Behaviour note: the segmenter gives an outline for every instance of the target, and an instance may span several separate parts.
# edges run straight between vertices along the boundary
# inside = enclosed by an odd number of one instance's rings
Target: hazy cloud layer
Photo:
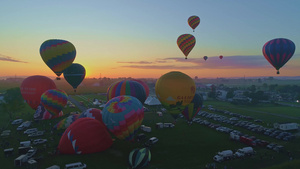
[[[29,63],[27,62],[18,60],[13,58],[9,56],[7,56],[0,54],[0,61],[16,62],[23,63]]]
[[[118,62],[116,63],[121,63],[134,64],[152,64],[153,62],[144,61],[141,61],[137,62]]]
[[[266,59],[262,55],[256,56],[257,55],[253,55],[251,56],[224,56],[222,60],[217,56],[208,57],[206,61],[202,58],[190,58],[186,59],[182,58],[171,58],[157,59],[156,61],[152,62],[147,62],[147,65],[139,65],[137,64],[142,64],[139,62],[120,62],[123,63],[128,63],[128,65],[121,66],[123,67],[143,69],[213,69],[249,69],[253,69],[262,68],[270,65]],[[141,61],[142,63],[145,62],[146,61]],[[165,66],[164,63],[168,63]],[[184,65],[186,62],[186,66]]]

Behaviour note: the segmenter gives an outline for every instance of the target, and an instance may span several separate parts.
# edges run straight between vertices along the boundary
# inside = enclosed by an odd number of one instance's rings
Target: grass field
[[[158,143],[151,148],[152,157],[151,162],[147,169],[200,169],[204,168],[206,164],[213,163],[212,159],[216,152],[228,149],[234,150],[247,146],[241,143],[229,140],[229,134],[221,133],[206,126],[195,123],[189,126],[184,119],[178,119],[174,128],[155,129],[156,122],[173,122],[174,120],[170,115],[165,113],[160,118],[155,112],[156,108],[150,107],[151,111],[145,113],[143,124],[152,127],[152,133],[146,133],[148,138],[155,136],[159,139]],[[37,123],[33,123],[33,126],[46,131],[45,137],[49,141],[46,147],[42,145],[38,146],[41,151],[36,155],[43,158],[39,160],[38,168],[46,168],[55,164],[63,167],[65,164],[80,161],[86,163],[89,168],[120,169],[129,167],[127,161],[129,152],[133,149],[139,147],[143,147],[142,143],[124,141],[116,139],[111,147],[105,151],[97,153],[84,155],[53,155],[51,154],[58,144],[60,136],[64,131],[55,131],[51,136],[50,131],[51,127],[64,117],[54,119],[41,121]],[[257,155],[243,159],[236,159],[215,164],[218,168],[231,167],[235,169],[252,169],[263,168],[267,169],[282,168],[296,168],[300,163],[300,137],[290,142],[279,141],[273,138],[251,132],[242,128],[221,124],[227,126],[272,142],[284,145],[287,150],[293,152],[294,160],[290,162],[287,153],[279,153],[263,148],[255,147]],[[216,101],[206,101],[205,105],[212,105],[219,109],[228,110],[238,114],[250,115],[255,118],[263,119],[264,124],[283,121],[300,122],[299,120],[293,120],[261,113],[256,111],[264,111],[276,114],[288,115],[296,118],[300,117],[297,113],[297,109],[293,107],[269,105],[247,106],[239,106],[228,103]],[[16,131],[17,126],[13,126],[9,122],[7,113],[1,111],[0,123],[2,130],[9,129],[13,132],[9,138],[1,138],[0,143],[9,143],[9,147],[14,147],[15,151],[14,155],[10,157],[4,157],[3,153],[0,153],[0,159],[1,165],[7,169],[14,168],[13,162],[17,156],[17,148],[19,144],[19,140],[22,141],[28,140],[28,137]],[[34,112],[27,106],[15,115],[26,120],[31,120]],[[83,101],[89,105],[90,103],[85,101],[89,98],[90,102],[94,97],[105,101],[106,95],[90,95],[72,96],[79,101]],[[75,108],[65,108],[63,111],[67,114],[73,111],[79,111]],[[214,113],[206,109],[203,110]]]

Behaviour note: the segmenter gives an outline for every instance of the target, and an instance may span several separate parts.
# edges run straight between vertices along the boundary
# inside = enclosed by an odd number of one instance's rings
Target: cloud
[[[116,63],[121,63],[134,64],[152,64],[152,62],[143,61],[140,61],[136,62],[118,62]]]
[[[13,58],[9,56],[7,56],[0,54],[0,61],[16,62],[25,63],[29,63],[27,62],[18,60]]]

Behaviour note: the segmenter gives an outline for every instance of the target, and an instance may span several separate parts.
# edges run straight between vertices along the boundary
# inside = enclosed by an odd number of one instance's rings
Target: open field
[[[179,118],[176,123],[174,128],[155,129],[156,122],[172,122],[175,120],[168,114],[164,113],[160,118],[155,112],[157,108],[148,106],[151,111],[145,113],[143,124],[152,127],[152,133],[145,133],[148,138],[155,136],[159,139],[158,143],[151,148],[152,159],[148,169],[193,169],[204,168],[206,164],[213,163],[212,159],[216,152],[228,149],[234,150],[247,146],[242,143],[231,141],[228,134],[218,132],[214,129],[195,123],[188,125],[185,119]],[[62,167],[68,163],[80,161],[86,163],[89,168],[128,168],[127,160],[129,152],[135,148],[144,146],[140,143],[124,141],[116,139],[112,147],[105,151],[93,154],[81,155],[56,155],[52,154],[59,142],[60,136],[63,132],[54,130],[52,135],[50,132],[51,127],[64,117],[55,119],[42,121],[33,123],[33,126],[46,131],[46,134],[41,138],[48,138],[47,146],[38,145],[39,151],[36,157],[42,157],[39,161],[38,168],[45,168],[55,164]],[[280,153],[264,148],[255,147],[257,155],[243,159],[236,159],[215,164],[218,168],[229,167],[246,169],[261,168],[268,168],[268,167],[281,164],[283,169],[287,166],[295,166],[299,165],[300,153],[299,137],[289,142],[282,141],[266,136],[252,132],[236,126],[233,127],[227,124],[221,124],[224,126],[230,127],[265,140],[283,145],[287,150],[293,153],[294,160],[289,163],[289,158],[286,152]],[[265,111],[277,114],[286,114],[276,109],[281,109],[287,112],[295,112],[287,115],[297,118],[300,117],[295,108],[286,106],[263,105],[255,107],[247,106],[237,106],[229,103],[216,101],[206,101],[204,105],[212,105],[216,108],[226,110],[245,115],[250,115],[255,118],[258,118],[264,121],[263,125],[267,127],[267,123],[282,121],[299,122],[299,120],[286,119],[282,117],[272,116],[256,111]],[[16,127],[8,123],[8,115],[3,112],[0,118],[2,130],[9,129],[13,132],[9,138],[1,138],[0,143],[10,143],[6,148],[14,147],[15,151],[14,155],[9,157],[4,157],[2,152],[0,156],[1,163],[6,169],[13,168],[13,162],[17,156],[17,148],[20,141],[28,140],[28,137],[23,134],[16,131]],[[25,108],[15,115],[26,120],[31,120],[34,112],[26,105]],[[81,97],[71,96],[79,101],[96,98],[105,100],[106,95],[93,95],[82,95]],[[75,108],[65,108],[63,111],[67,114],[73,111],[79,111]],[[203,110],[212,113],[217,114],[204,108]]]

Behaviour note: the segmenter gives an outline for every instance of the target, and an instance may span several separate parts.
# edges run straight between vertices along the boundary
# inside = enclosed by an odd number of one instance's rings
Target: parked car
[[[28,151],[26,154],[28,158],[29,158],[35,155],[37,151],[37,149],[36,148],[32,148],[29,150]]]
[[[79,169],[83,169],[87,168],[87,165],[81,162],[77,162],[75,163],[66,164],[65,166],[65,169],[76,169],[74,168]]]
[[[18,119],[14,120],[11,124],[13,125],[20,124],[23,122],[23,119]]]
[[[38,131],[37,128],[30,128],[32,129],[28,129],[24,131],[24,134],[30,134],[34,133]]]
[[[28,137],[33,137],[40,136],[44,135],[44,132],[42,131],[38,131],[34,133],[28,135]]]
[[[23,130],[26,128],[27,128],[31,125],[31,121],[27,121],[23,122],[20,126],[19,125],[17,129],[18,131]]]
[[[147,142],[146,141],[144,145],[147,147],[149,147],[153,145],[158,142],[158,138],[154,137],[151,137]]]
[[[46,143],[47,141],[47,139],[35,139],[33,142],[34,145]]]

